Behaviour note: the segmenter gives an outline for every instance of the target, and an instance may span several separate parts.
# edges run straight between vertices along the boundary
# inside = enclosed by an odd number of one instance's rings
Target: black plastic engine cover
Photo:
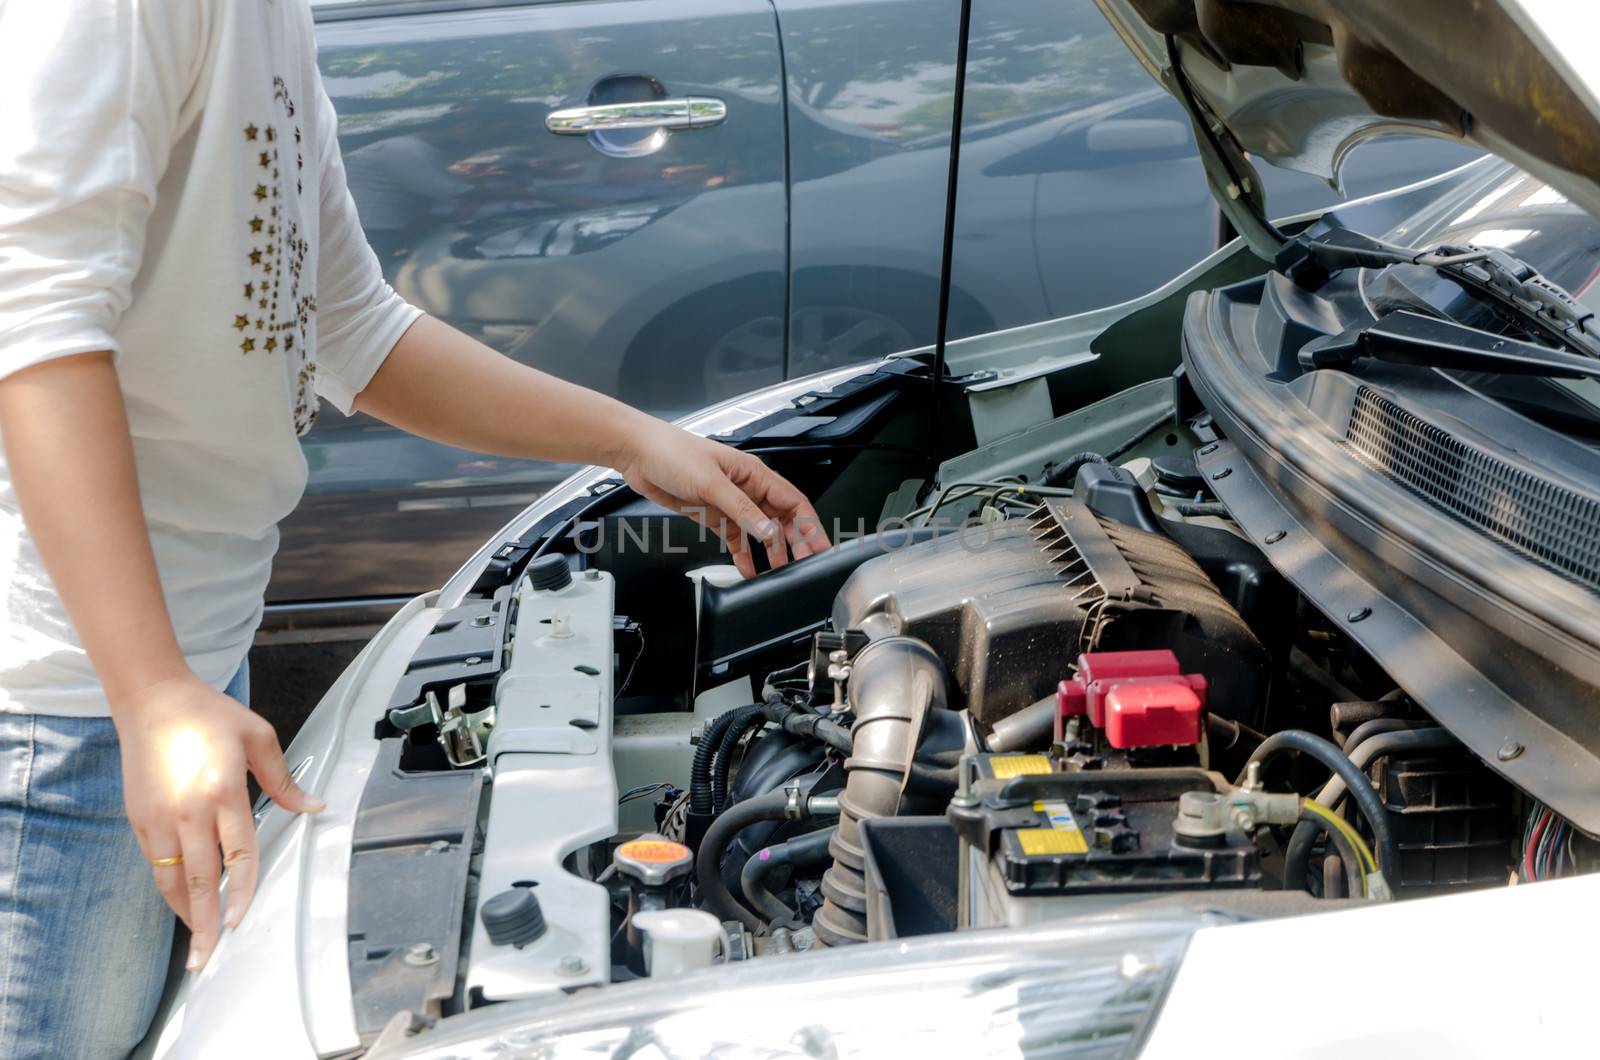
[[[953,679],[952,707],[967,707],[978,721],[989,725],[1053,693],[1082,652],[1166,648],[1174,651],[1187,672],[1203,673],[1211,684],[1210,710],[1247,723],[1257,719],[1266,692],[1268,659],[1262,645],[1197,564],[1171,539],[1100,518],[1079,501],[1056,501],[1027,515],[911,546],[862,564],[844,585],[833,606],[834,629],[861,629],[874,638],[901,633],[925,640],[943,659]]]

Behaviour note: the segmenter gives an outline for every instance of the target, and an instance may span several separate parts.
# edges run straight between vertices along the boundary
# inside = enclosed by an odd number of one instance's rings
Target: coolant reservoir
[[[710,966],[726,943],[722,925],[714,915],[703,910],[689,909],[665,909],[639,912],[632,917],[632,924],[642,936],[647,974],[653,977],[666,976]]]

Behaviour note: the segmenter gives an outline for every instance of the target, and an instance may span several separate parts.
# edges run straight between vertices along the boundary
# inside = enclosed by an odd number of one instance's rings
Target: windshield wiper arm
[[[1563,288],[1542,275],[1531,264],[1502,250],[1465,245],[1445,245],[1421,251],[1390,244],[1344,228],[1334,228],[1318,236],[1301,236],[1279,253],[1278,267],[1298,283],[1319,284],[1329,273],[1352,267],[1381,268],[1396,264],[1429,265],[1461,285],[1486,294],[1580,352],[1600,359],[1600,318]]]
[[[1574,379],[1581,378],[1600,379],[1600,361],[1500,335],[1407,310],[1396,311],[1371,324],[1312,340],[1299,351],[1298,362],[1308,370],[1346,367],[1363,357],[1412,366]]]

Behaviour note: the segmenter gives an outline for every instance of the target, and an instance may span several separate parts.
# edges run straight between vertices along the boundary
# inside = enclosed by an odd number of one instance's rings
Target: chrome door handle
[[[632,129],[690,130],[720,125],[727,117],[727,105],[723,100],[708,97],[683,98],[574,107],[550,112],[545,121],[547,131],[560,135],[586,135],[597,131]]]

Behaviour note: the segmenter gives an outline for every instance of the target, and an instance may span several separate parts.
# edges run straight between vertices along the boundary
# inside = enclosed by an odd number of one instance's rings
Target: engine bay
[[[907,395],[923,382],[910,365],[796,408],[823,430],[845,424],[827,444],[759,422],[736,439],[805,484],[834,523],[835,548],[743,582],[700,528],[608,483],[499,549],[471,594],[426,636],[374,733],[383,749],[357,819],[349,899],[351,977],[361,1033],[370,1040],[402,1011],[419,1022],[491,1004],[784,955],[924,935],[1034,925],[1114,910],[1176,906],[1251,920],[1561,876],[1593,865],[1592,841],[1463,746],[1347,633],[1284,578],[1233,518],[1200,468],[1221,434],[1177,373],[1102,393],[1017,435],[961,421],[953,454],[930,473]]]

